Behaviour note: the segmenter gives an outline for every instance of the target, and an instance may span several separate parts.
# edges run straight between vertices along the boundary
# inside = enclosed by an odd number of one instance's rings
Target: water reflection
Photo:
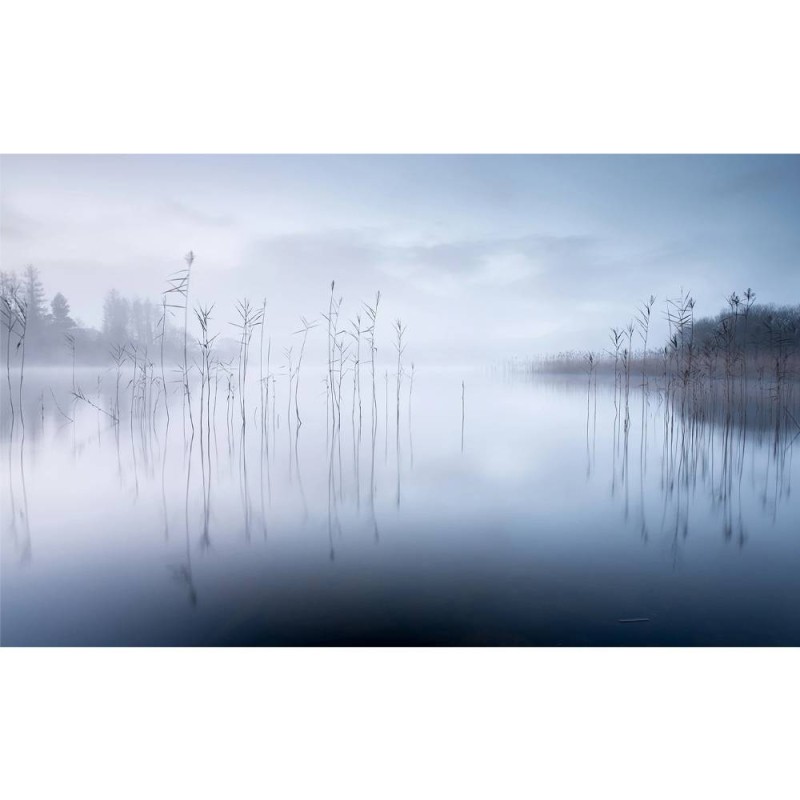
[[[566,382],[506,383],[482,376],[401,374],[396,386],[385,379],[363,409],[356,364],[323,377],[324,397],[310,378],[298,400],[295,362],[279,384],[268,369],[251,388],[244,414],[232,370],[218,362],[186,397],[180,380],[165,382],[140,352],[110,380],[98,382],[90,403],[79,401],[68,378],[61,387],[31,386],[29,406],[1,424],[4,478],[2,573],[4,641],[67,642],[147,641],[222,643],[235,620],[246,629],[239,642],[284,641],[310,644],[362,630],[345,641],[373,642],[378,630],[404,644],[423,630],[432,642],[569,642],[572,630],[586,643],[617,641],[596,616],[608,604],[608,619],[650,618],[651,637],[684,601],[687,583],[714,608],[715,629],[733,641],[746,623],[734,619],[747,597],[760,621],[776,613],[769,597],[795,597],[800,545],[793,536],[799,507],[791,492],[800,428],[794,406],[776,404],[757,387],[728,407],[720,394],[691,399],[646,382],[637,387],[610,385],[594,375]],[[800,637],[800,619],[790,618],[771,635],[782,644]],[[470,446],[465,448],[465,383],[470,382]],[[687,610],[679,625],[684,633],[697,624]],[[743,557],[737,564],[727,561],[720,546]],[[36,521],[36,562],[30,510]],[[745,630],[752,642],[760,635],[755,627]],[[382,438],[386,458],[375,457]],[[185,427],[176,402],[186,407]],[[623,595],[625,608],[611,607]]]
[[[658,533],[669,537],[673,564],[678,562],[680,543],[689,537],[693,513],[699,503],[707,502],[719,527],[723,540],[743,547],[747,540],[744,507],[751,504],[757,488],[762,512],[759,516],[760,527],[776,523],[779,504],[791,497],[791,457],[800,429],[791,410],[763,389],[744,393],[733,403],[723,402],[716,391],[688,400],[684,393],[651,387],[646,382],[641,388],[641,410],[638,431],[631,423],[629,398],[618,385],[605,387],[613,396],[610,497],[621,504],[624,522],[630,521],[630,493],[632,480],[630,462],[631,438],[638,439],[638,524],[642,540],[648,543],[651,533],[647,518],[646,490],[650,451],[658,453],[659,481],[662,504]],[[597,424],[596,409],[592,414],[587,393],[586,418],[586,477],[591,480],[594,466],[594,445],[589,447],[590,428],[594,442]],[[589,391],[597,392],[595,376],[593,387],[590,378]],[[656,409],[650,402],[654,394],[656,398]]]
[[[188,453],[186,475],[186,488],[184,498],[185,563],[172,567],[173,577],[180,583],[184,585],[188,593],[189,600],[192,606],[197,606],[197,593],[194,583],[192,560],[191,533],[190,508],[190,493],[192,466],[192,456],[194,441],[193,433],[188,440]]]
[[[12,541],[15,554],[21,564],[31,563],[33,552],[26,479],[26,465],[25,438],[22,434],[18,446],[18,461],[16,459],[11,440],[7,446],[8,460],[8,488],[9,500],[4,522]]]

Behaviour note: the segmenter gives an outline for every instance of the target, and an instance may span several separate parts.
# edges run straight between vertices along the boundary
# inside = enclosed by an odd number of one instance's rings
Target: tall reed
[[[377,423],[377,406],[376,383],[375,358],[377,351],[375,336],[378,312],[381,295],[379,290],[376,294],[374,305],[364,304],[369,323],[365,331],[370,351],[370,369],[372,388],[372,416],[373,428]]]
[[[299,403],[298,398],[300,379],[300,371],[309,331],[316,327],[316,322],[310,323],[305,317],[301,317],[301,329],[295,332],[295,335],[302,334],[302,338],[295,374],[295,411],[297,424],[298,428],[302,423],[299,412]]]
[[[17,333],[19,324],[17,287],[13,287],[0,294],[0,320],[5,331],[6,345],[6,371],[8,387],[8,395],[11,413],[11,429],[13,434],[15,419],[15,412],[11,376],[11,345],[12,339]]]
[[[183,388],[184,429],[185,425],[186,411],[188,405],[189,416],[192,432],[194,434],[194,425],[192,413],[190,384],[189,382],[188,345],[188,316],[191,269],[195,259],[194,253],[190,251],[185,257],[186,267],[170,276],[167,281],[169,287],[164,293],[164,299],[162,303],[162,309],[173,308],[183,312],[183,362],[181,371]],[[172,302],[165,302],[168,298]],[[166,324],[166,315],[163,322]]]
[[[394,324],[395,338],[395,347],[397,359],[396,366],[396,435],[399,444],[400,406],[400,398],[401,384],[403,372],[402,363],[402,356],[405,349],[405,345],[403,339],[406,329],[401,320],[397,319]]]
[[[242,423],[242,428],[246,427],[246,391],[249,357],[250,344],[255,327],[259,325],[263,316],[263,309],[254,307],[246,297],[243,301],[237,301],[236,308],[239,321],[231,324],[240,331],[238,366],[238,385]]]

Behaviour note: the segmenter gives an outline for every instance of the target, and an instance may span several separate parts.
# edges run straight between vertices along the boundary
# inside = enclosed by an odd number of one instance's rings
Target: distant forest
[[[68,298],[60,290],[49,299],[37,268],[28,265],[20,278],[15,272],[0,272],[0,350],[4,358],[8,349],[13,351],[20,341],[19,333],[24,325],[25,362],[49,365],[71,364],[74,349],[76,361],[81,364],[107,364],[111,359],[111,352],[118,347],[135,347],[139,352],[160,350],[162,306],[147,299],[122,297],[115,289],[109,291],[104,299],[102,326],[100,330],[83,325],[73,314]],[[170,322],[167,314],[164,342],[164,355],[177,359],[182,350],[182,336]]]
[[[735,291],[726,298],[726,307],[715,316],[695,317],[695,302],[688,293],[665,302],[663,313],[669,328],[668,340],[657,344],[649,336],[651,317],[656,314],[654,297],[641,304],[627,326],[610,328],[606,349],[591,351],[568,351],[536,359],[516,360],[504,364],[505,371],[527,373],[543,372],[568,373],[601,371],[613,374],[635,363],[637,371],[652,375],[665,374],[676,362],[684,365],[689,379],[704,371],[709,377],[728,376],[771,375],[779,380],[800,378],[800,305],[756,304],[756,294],[748,288],[740,297]]]

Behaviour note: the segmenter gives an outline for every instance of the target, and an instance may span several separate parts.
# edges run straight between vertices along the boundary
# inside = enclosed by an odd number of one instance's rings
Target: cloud
[[[198,224],[202,226],[227,227],[233,225],[235,221],[234,217],[230,215],[219,214],[203,211],[176,200],[171,200],[166,203],[166,208],[180,220]]]
[[[4,240],[23,240],[35,237],[40,227],[33,216],[21,212],[4,200],[0,208],[0,237]]]
[[[317,281],[323,286],[343,272],[348,282],[356,285],[390,279],[414,282],[418,288],[438,295],[442,289],[475,286],[487,288],[502,288],[528,282],[540,276],[581,265],[586,268],[599,241],[588,236],[531,236],[398,242],[375,230],[351,229],[306,232],[260,239],[253,243],[245,257],[251,268],[277,274],[290,283],[301,283],[307,288]]]

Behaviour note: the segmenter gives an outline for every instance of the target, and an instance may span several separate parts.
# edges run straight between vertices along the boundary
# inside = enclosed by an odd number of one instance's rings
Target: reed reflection
[[[690,535],[692,520],[706,506],[717,520],[722,539],[743,548],[748,538],[746,518],[757,510],[749,499],[760,484],[760,523],[776,524],[781,503],[791,498],[791,455],[800,432],[791,409],[776,402],[774,393],[750,386],[745,394],[737,389],[732,392],[723,384],[687,396],[690,387],[652,386],[646,381],[641,388],[641,411],[637,432],[625,420],[626,389],[616,382],[607,389],[614,393],[610,466],[610,498],[620,505],[624,522],[630,519],[630,435],[638,436],[638,526],[643,542],[650,541],[651,530],[648,521],[648,487],[657,485],[661,496],[660,536],[668,536],[673,557],[677,564],[679,545]],[[658,484],[649,479],[648,468],[653,446],[658,454]],[[591,458],[587,440],[587,480],[592,479]],[[654,407],[650,399],[654,392],[658,400]]]

